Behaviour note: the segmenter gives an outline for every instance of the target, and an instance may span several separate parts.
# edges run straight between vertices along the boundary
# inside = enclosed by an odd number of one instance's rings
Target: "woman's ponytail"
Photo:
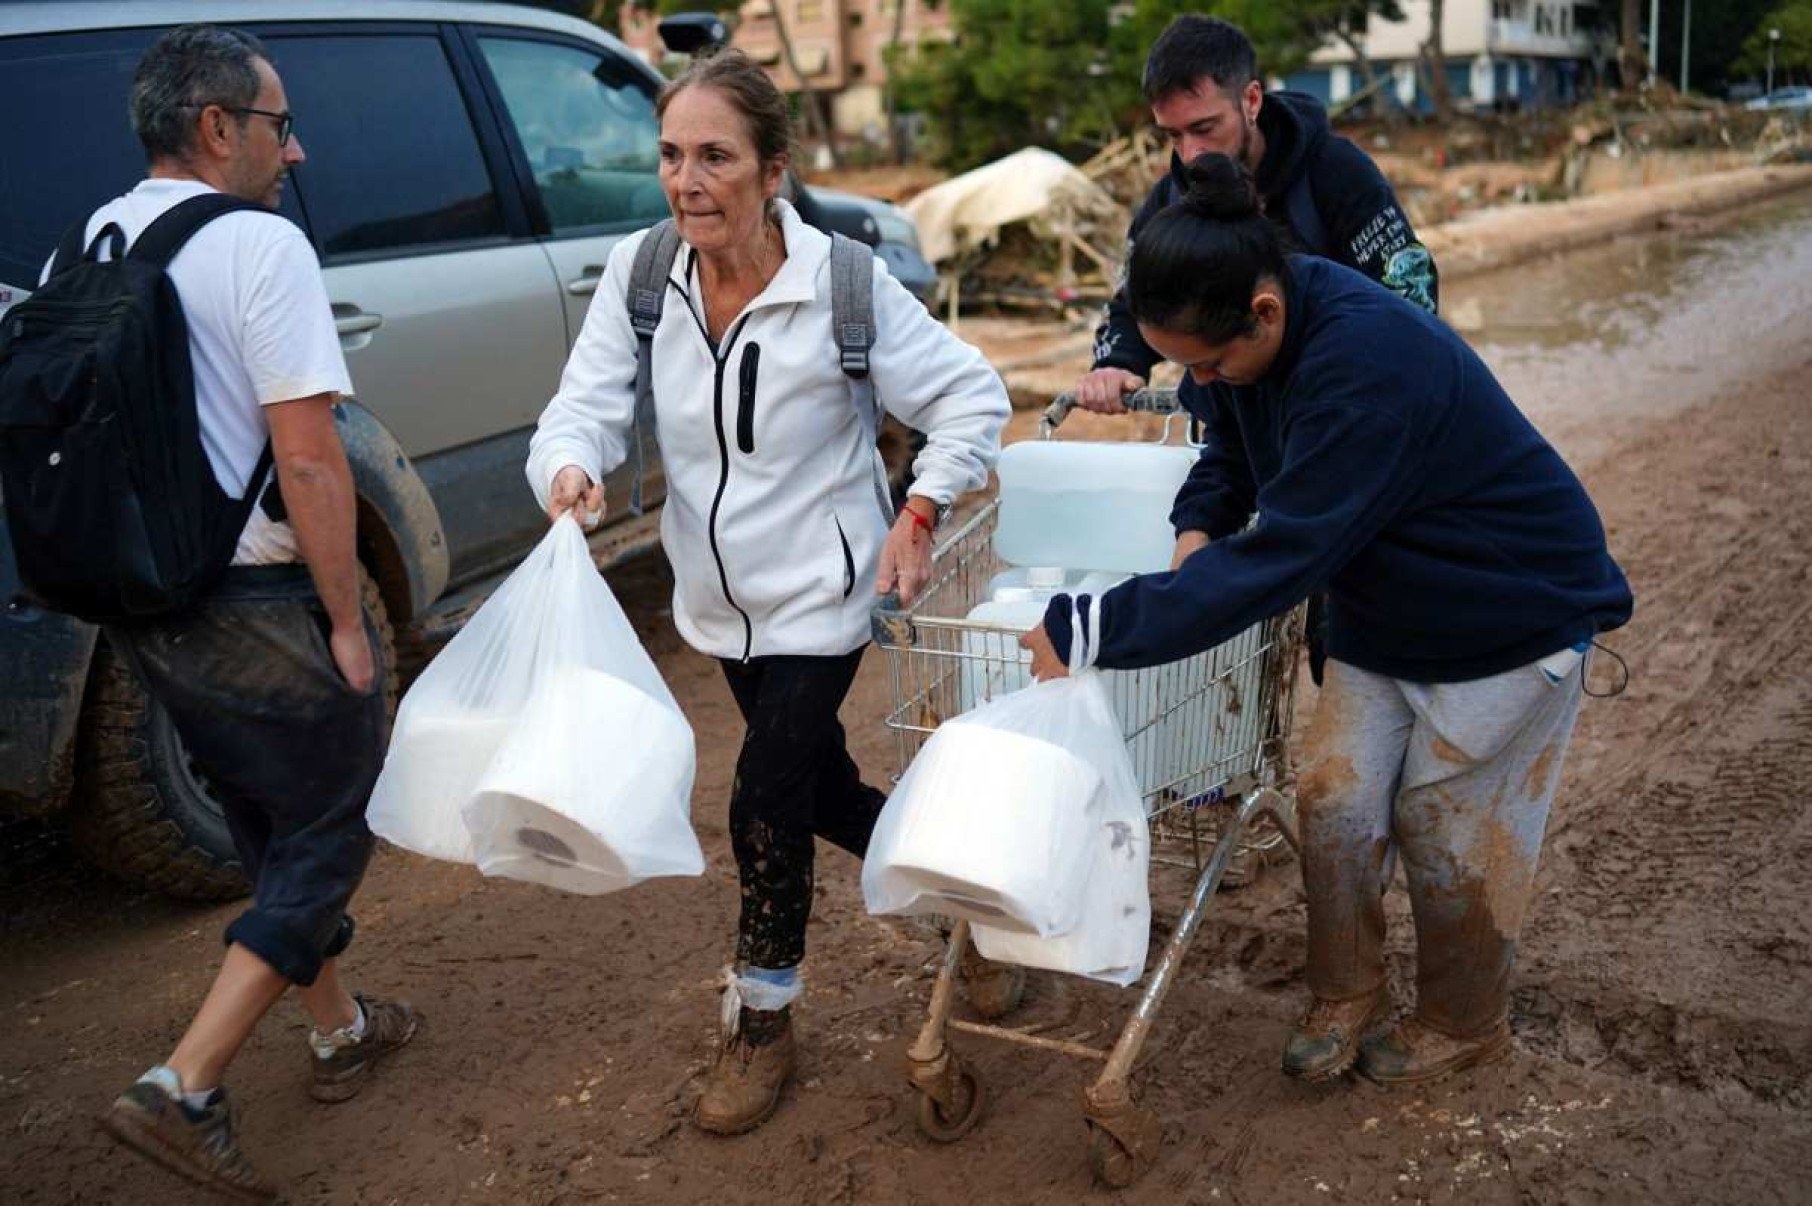
[[[1139,323],[1200,338],[1218,345],[1254,329],[1251,299],[1261,278],[1283,278],[1284,254],[1277,230],[1262,212],[1260,196],[1251,175],[1239,161],[1222,154],[1206,154],[1191,162],[1184,171],[1188,187],[1182,198],[1149,221],[1136,240],[1128,270],[1127,293],[1132,316]]]

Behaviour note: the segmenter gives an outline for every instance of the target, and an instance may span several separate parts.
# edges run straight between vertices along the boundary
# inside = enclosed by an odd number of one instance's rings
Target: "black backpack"
[[[268,443],[242,500],[228,496],[219,485],[201,441],[186,319],[166,268],[185,242],[206,223],[228,212],[262,207],[218,193],[185,200],[154,221],[126,252],[123,231],[110,222],[84,251],[82,222],[63,238],[44,287],[0,317],[0,492],[20,580],[30,598],[46,607],[98,624],[180,613],[200,600],[229,564],[272,458]],[[103,244],[113,258],[99,259]]]

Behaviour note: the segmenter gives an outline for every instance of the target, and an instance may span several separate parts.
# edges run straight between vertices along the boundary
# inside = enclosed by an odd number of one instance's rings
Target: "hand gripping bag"
[[[402,702],[388,755],[367,815],[373,832],[399,845],[433,857],[476,863],[483,872],[592,895],[658,876],[703,874],[703,856],[688,820],[696,757],[691,729],[607,585],[596,571],[577,520],[561,519],[419,677]]]
[[[1138,792],[1120,730],[1097,673],[1029,686],[941,724],[913,761],[879,817],[864,864],[863,887],[868,911],[878,914],[939,914],[962,917],[1007,931],[1046,937],[1067,933],[1082,920],[1091,865],[1107,801]]]

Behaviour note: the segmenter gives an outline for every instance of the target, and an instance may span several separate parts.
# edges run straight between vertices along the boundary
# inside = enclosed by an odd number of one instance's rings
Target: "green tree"
[[[1081,154],[1148,118],[1139,89],[1150,45],[1176,16],[1192,12],[1214,15],[1238,25],[1254,43],[1263,76],[1282,76],[1303,67],[1318,48],[1335,40],[1355,49],[1368,21],[1402,19],[1398,0],[1095,0],[949,0],[956,40],[949,44],[931,43],[888,58],[900,107],[926,116],[939,162],[954,169],[967,168],[1030,144]],[[1370,62],[1358,54],[1359,69],[1371,81],[1376,77]]]
[[[1769,54],[1769,30],[1779,30],[1780,37],[1774,45],[1775,85],[1781,87],[1790,73],[1801,79],[1812,70],[1812,0],[1788,0],[1762,18],[1743,43],[1733,67],[1738,72],[1760,76],[1765,73]]]
[[[1074,153],[1116,135],[1129,95],[1125,80],[1118,78],[1108,52],[1111,0],[949,0],[956,37],[952,42],[921,44],[913,54],[894,54],[889,75],[896,75],[899,105],[927,117],[938,161],[959,171],[1032,144]],[[1136,103],[1136,81],[1130,95]]]

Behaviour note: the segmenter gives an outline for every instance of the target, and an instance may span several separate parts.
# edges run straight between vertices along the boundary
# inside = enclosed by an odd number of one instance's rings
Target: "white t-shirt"
[[[329,393],[349,394],[351,386],[317,256],[304,234],[290,221],[272,213],[243,211],[226,214],[204,225],[179,251],[168,268],[187,321],[201,439],[219,484],[232,497],[241,498],[270,434],[261,406]],[[216,190],[193,180],[146,179],[132,191],[102,206],[88,222],[85,239],[92,240],[105,223],[118,223],[130,245],[157,218],[183,200]],[[255,506],[238,542],[233,564],[281,564],[301,559],[293,531]]]

